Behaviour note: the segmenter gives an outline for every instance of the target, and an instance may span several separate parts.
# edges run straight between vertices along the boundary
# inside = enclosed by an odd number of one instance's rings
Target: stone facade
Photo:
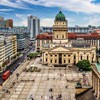
[[[100,100],[100,69],[99,71],[96,65],[93,65],[92,68],[93,69],[92,72],[92,85],[94,93],[94,94],[97,98],[97,100]],[[100,67],[99,65],[98,67]]]
[[[36,48],[40,46],[41,45],[41,47],[40,47],[42,52],[42,62],[43,64],[47,64],[51,66],[51,65],[54,66],[65,66],[75,64],[79,61],[82,60],[89,60],[90,62],[91,63],[96,61],[96,47],[91,46],[91,45],[82,39],[81,38],[76,40],[76,41],[73,42],[68,40],[68,34],[67,25],[67,21],[65,17],[61,11],[60,11],[55,18],[53,29],[53,34],[52,39],[50,36],[46,35],[46,39],[42,40],[44,41],[44,43],[39,41],[38,39],[36,42]],[[40,44],[38,44],[39,42]],[[45,39],[45,36],[44,37]]]

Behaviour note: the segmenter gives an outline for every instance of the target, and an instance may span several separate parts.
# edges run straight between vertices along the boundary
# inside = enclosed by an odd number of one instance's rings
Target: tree
[[[100,53],[100,48],[98,51],[99,55]]]
[[[29,54],[28,55],[28,56],[30,59],[35,58],[37,57],[38,53],[31,53]]]
[[[91,69],[91,65],[89,61],[87,60],[84,60],[80,61],[76,64],[80,71],[82,69],[84,71],[90,71]]]
[[[96,49],[96,53],[100,52],[99,51],[97,47]]]

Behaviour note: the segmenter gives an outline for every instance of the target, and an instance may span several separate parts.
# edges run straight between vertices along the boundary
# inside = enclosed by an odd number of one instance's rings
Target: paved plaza
[[[58,68],[46,67],[41,67],[41,71],[39,72],[23,72],[23,70],[25,67],[28,68],[33,64],[37,62],[33,61],[26,61],[22,66],[21,65],[8,80],[8,82],[2,87],[4,88],[8,88],[10,92],[11,93],[3,93],[3,95],[1,99],[0,100],[32,100],[31,97],[35,99],[33,100],[59,100],[61,99],[57,99],[58,95],[60,95],[61,93],[62,99],[60,100],[75,100],[75,91],[76,93],[75,87],[76,83],[78,80],[83,78],[83,77],[82,73],[77,73],[77,72],[72,70],[68,68]],[[85,75],[88,77],[90,85],[91,83],[91,72],[90,72]],[[20,74],[17,81],[16,74],[18,71],[19,70],[20,70],[19,73]],[[16,83],[12,85],[11,82],[15,82]],[[52,97],[53,99],[49,98]]]

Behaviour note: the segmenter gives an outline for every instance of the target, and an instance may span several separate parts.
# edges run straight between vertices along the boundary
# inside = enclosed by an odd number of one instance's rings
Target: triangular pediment
[[[67,48],[63,47],[57,47],[55,48],[54,48],[50,51],[53,52],[68,52],[69,50]]]

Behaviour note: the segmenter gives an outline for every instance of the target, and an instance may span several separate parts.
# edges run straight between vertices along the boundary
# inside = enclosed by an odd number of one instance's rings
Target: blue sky
[[[36,17],[40,18],[41,26],[52,26],[54,21],[54,19],[57,13],[58,13],[61,8],[63,10],[61,11],[65,14],[67,21],[68,19],[68,26],[76,26],[74,25],[85,26],[90,25],[99,26],[100,24],[100,0],[0,0],[0,16],[2,16],[6,19],[10,19],[9,18],[14,20],[14,25],[17,26],[27,26],[27,16],[31,15],[38,16]]]

